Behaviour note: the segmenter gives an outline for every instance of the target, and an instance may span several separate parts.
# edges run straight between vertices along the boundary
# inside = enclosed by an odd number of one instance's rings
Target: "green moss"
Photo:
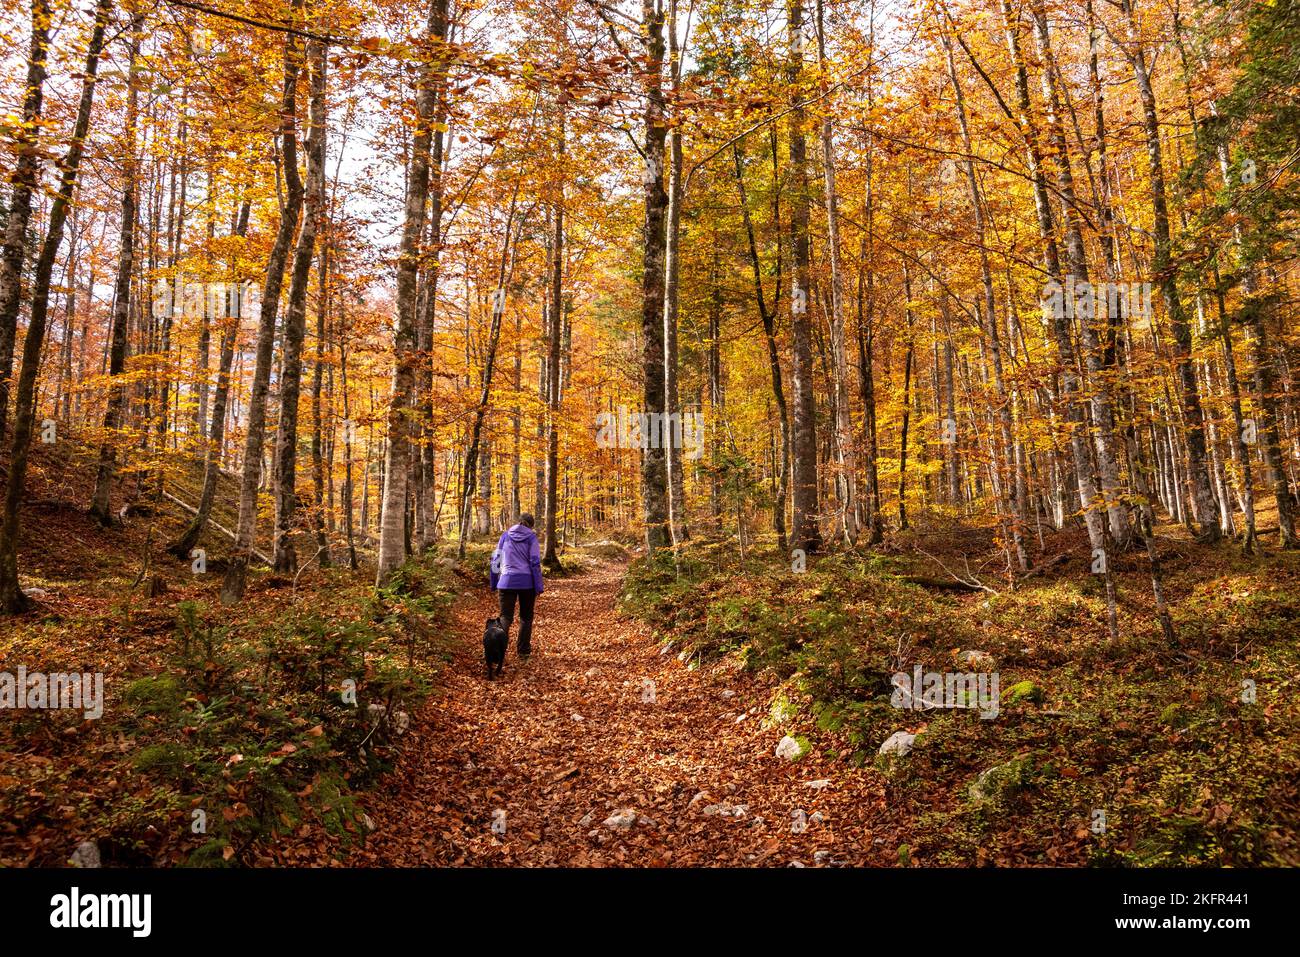
[[[1028,784],[1033,774],[1034,767],[1032,759],[1025,757],[1020,757],[990,768],[980,773],[967,789],[967,795],[973,803],[988,805],[1001,805],[1015,796]]]
[[[123,700],[145,714],[167,715],[177,713],[188,694],[177,675],[165,674],[141,678],[129,684],[123,693]]]
[[[1009,705],[1022,701],[1037,703],[1041,702],[1044,696],[1041,688],[1032,681],[1025,680],[1012,685],[1001,697],[1002,702]]]

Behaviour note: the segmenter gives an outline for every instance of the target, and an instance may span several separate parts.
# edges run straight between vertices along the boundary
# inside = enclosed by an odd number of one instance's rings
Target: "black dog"
[[[493,679],[495,665],[495,673],[498,677],[502,672],[509,639],[508,632],[502,625],[499,618],[488,618],[486,624],[483,645],[488,681]]]

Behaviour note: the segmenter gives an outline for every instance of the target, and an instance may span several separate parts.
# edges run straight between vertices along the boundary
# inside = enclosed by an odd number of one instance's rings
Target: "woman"
[[[534,519],[530,513],[522,513],[517,524],[503,532],[493,553],[490,574],[491,587],[499,593],[500,618],[502,626],[508,634],[513,621],[516,599],[519,606],[521,623],[517,651],[521,658],[527,659],[531,652],[531,635],[536,597],[544,591],[539,544],[533,529]]]

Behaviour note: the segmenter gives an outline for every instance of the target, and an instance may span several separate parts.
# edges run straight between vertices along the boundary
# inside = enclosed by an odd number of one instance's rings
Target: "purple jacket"
[[[498,590],[513,589],[533,589],[539,595],[544,589],[538,540],[532,529],[522,524],[516,524],[502,533],[492,557],[490,573],[491,588]]]

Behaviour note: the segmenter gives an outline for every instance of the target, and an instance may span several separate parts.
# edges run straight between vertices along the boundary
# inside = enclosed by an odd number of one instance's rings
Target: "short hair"
[[[530,528],[530,529],[534,527],[534,516],[530,513],[525,512],[520,514],[519,519],[520,523]]]

